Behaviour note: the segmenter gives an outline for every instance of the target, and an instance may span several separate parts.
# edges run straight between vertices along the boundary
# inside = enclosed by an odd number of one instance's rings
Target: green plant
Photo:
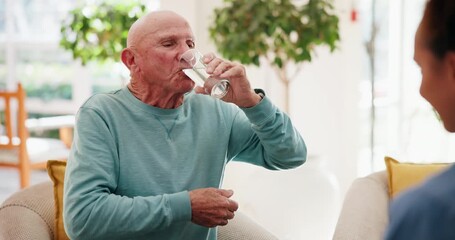
[[[132,0],[128,1],[116,0],[96,0],[74,9],[69,13],[68,18],[64,20],[61,29],[61,34],[62,38],[59,44],[64,48],[71,51],[74,59],[80,59],[84,65],[89,61],[94,60],[100,62],[119,59],[121,51],[126,45],[127,32],[131,25],[141,16],[145,14],[146,6],[142,4],[140,0]]]
[[[289,84],[293,78],[299,71],[303,62],[312,60],[312,56],[317,45],[327,45],[333,52],[339,39],[338,17],[332,13],[334,9],[331,0],[308,0],[308,3],[298,6],[294,4],[289,0],[224,0],[224,7],[214,9],[215,19],[209,29],[210,35],[220,53],[225,57],[232,60],[237,60],[244,64],[253,64],[260,67],[260,57],[264,58],[276,72],[280,80],[284,83],[286,91],[285,97],[289,95]],[[288,73],[291,63],[295,66],[296,71],[292,75]],[[286,97],[285,110],[288,111],[288,97]]]

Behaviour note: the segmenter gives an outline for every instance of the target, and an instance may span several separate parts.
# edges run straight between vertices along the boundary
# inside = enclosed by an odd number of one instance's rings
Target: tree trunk
[[[284,109],[282,109],[283,111],[289,115],[290,114],[289,110],[290,106],[290,97],[289,95],[290,91],[289,86],[290,88],[290,79],[287,74],[287,67],[286,69],[287,63],[283,63],[283,66],[280,68],[276,67],[278,66],[273,65],[271,61],[268,61],[270,66],[272,66],[272,68],[275,72],[279,78],[279,80],[283,83],[284,87]]]
[[[284,105],[284,110],[289,116],[290,114],[290,108],[289,110],[290,106],[289,107],[290,103],[290,94],[289,96],[290,91],[289,87],[290,83],[289,85],[289,80],[285,80],[287,81],[283,81],[285,87],[284,92],[285,96],[284,97],[285,102]]]
[[[284,107],[283,111],[284,111],[288,114],[290,114],[289,110],[290,106],[290,97],[289,95],[290,91],[289,86],[290,81],[287,75],[287,71],[285,66],[281,67],[283,68],[276,70],[278,71],[278,75],[280,79],[284,86]]]

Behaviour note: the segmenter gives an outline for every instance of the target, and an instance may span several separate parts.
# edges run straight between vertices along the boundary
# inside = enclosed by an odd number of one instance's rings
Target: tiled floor
[[[20,190],[19,181],[19,175],[17,170],[12,168],[0,168],[0,203],[7,199],[13,193]],[[43,170],[33,170],[31,178],[31,185],[39,183],[45,181],[49,181],[50,179],[47,173],[47,171]]]

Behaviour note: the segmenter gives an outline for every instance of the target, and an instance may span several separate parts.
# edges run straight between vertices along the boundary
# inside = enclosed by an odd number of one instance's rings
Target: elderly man
[[[303,140],[286,115],[274,106],[262,92],[251,88],[243,66],[216,57],[212,54],[205,55],[206,70],[212,77],[230,80],[228,94],[220,100],[206,95],[202,88],[193,91],[195,83],[182,72],[183,65],[180,57],[186,51],[195,47],[194,36],[187,21],[175,13],[167,11],[151,12],[134,23],[129,32],[127,44],[121,55],[122,61],[130,71],[131,80],[127,87],[110,93],[94,95],[83,104],[78,113],[74,142],[66,171],[64,195],[64,219],[66,232],[71,239],[216,239],[216,226],[225,225],[233,218],[238,205],[231,197],[234,191],[220,189],[225,165],[231,160],[247,162],[270,169],[286,169],[300,166],[306,160],[306,147]]]

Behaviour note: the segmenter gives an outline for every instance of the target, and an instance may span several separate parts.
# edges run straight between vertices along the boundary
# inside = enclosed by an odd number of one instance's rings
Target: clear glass
[[[181,59],[185,62],[189,64],[188,69],[183,69],[183,72],[190,78],[199,86],[209,90],[208,95],[209,93],[212,97],[219,98],[223,98],[227,93],[229,89],[229,81],[225,79],[220,79],[212,78],[206,71],[206,66],[202,60],[203,56],[200,52],[195,49],[190,49],[183,54],[182,53]]]

